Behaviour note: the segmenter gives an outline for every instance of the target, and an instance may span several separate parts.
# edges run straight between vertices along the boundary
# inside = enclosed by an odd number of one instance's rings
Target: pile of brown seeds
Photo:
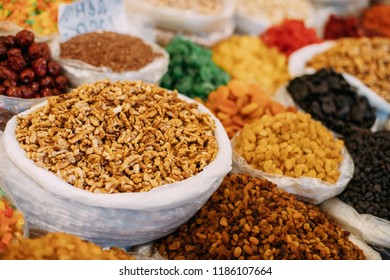
[[[151,47],[138,38],[128,35],[112,32],[104,32],[94,32],[82,34],[74,37],[65,42],[60,44],[60,58],[65,59],[76,59],[97,67],[110,67],[114,72],[137,71],[153,61],[157,57],[162,55],[154,52]]]

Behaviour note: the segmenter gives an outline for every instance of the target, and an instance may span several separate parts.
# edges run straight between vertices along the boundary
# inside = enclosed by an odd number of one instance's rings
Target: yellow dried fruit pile
[[[269,94],[273,94],[277,88],[288,81],[289,77],[287,68],[286,57],[275,48],[269,48],[257,37],[245,35],[244,36],[234,35],[216,45],[213,49],[213,61],[230,75],[234,79],[238,79],[244,81],[256,81],[260,83],[265,91]]]
[[[287,112],[278,114],[274,116],[265,115],[259,119],[245,126],[235,140],[235,151],[245,159],[250,166],[268,173],[284,175],[296,178],[303,176],[308,177],[318,178],[331,183],[335,183],[338,179],[340,175],[339,166],[343,159],[341,150],[344,146],[344,141],[335,138],[331,132],[319,122],[312,119],[311,115],[299,112],[295,113]]]

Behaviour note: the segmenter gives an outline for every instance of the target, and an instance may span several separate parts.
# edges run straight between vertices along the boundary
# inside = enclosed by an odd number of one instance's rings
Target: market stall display
[[[57,40],[52,41],[50,46],[54,57],[63,68],[72,85],[77,86],[87,83],[91,83],[106,79],[113,81],[128,80],[141,80],[152,83],[158,83],[167,70],[169,61],[169,57],[165,50],[156,44],[147,42],[139,38],[127,34],[105,31],[91,32],[78,35],[64,42],[60,42]]]
[[[242,129],[244,125],[266,114],[273,115],[287,111],[294,112],[296,111],[295,107],[291,106],[286,107],[273,100],[262,90],[260,85],[254,82],[250,83],[237,80],[231,80],[227,85],[218,87],[215,91],[211,92],[205,104],[217,118],[219,118],[223,125],[229,137],[232,138],[236,133]]]
[[[342,1],[326,0],[209,0],[157,0],[79,1],[61,12],[61,21],[57,22],[59,4],[74,1],[9,1],[0,4],[0,259],[166,259],[171,260],[356,259],[387,259],[390,247],[389,162],[390,124],[390,68],[389,1],[349,0]],[[147,256],[137,257],[138,248],[149,247]],[[116,22],[120,10],[122,22]]]
[[[191,217],[206,201],[219,185],[223,178],[231,169],[231,149],[229,140],[221,123],[202,105],[190,99],[154,85],[141,82],[123,82],[111,83],[107,81],[82,86],[63,96],[54,97],[39,107],[22,113],[9,121],[3,135],[0,156],[0,176],[6,187],[15,197],[33,230],[37,229],[50,232],[61,231],[70,233],[104,246],[124,247],[145,243],[168,234]]]
[[[289,79],[287,68],[286,57],[276,49],[267,47],[258,37],[243,35],[234,35],[226,40],[218,44],[213,48],[212,55],[213,61],[220,67],[228,73],[232,78],[248,82],[256,81],[260,84],[266,93],[272,95],[277,88]]]
[[[206,100],[209,94],[219,86],[224,85],[229,81],[230,77],[212,61],[212,55],[210,50],[197,45],[181,36],[176,37],[165,47],[170,57],[169,67],[167,72],[163,77],[161,81],[161,86],[168,89],[176,89],[181,93],[193,98],[198,98],[202,100]]]
[[[274,25],[266,29],[260,36],[260,37],[267,46],[272,47],[276,47],[279,51],[287,56],[299,49],[303,47],[308,45],[322,42],[322,39],[318,38],[315,28],[307,28],[302,20],[295,20],[287,19],[278,25]]]
[[[156,241],[155,246],[163,257],[176,260],[183,259],[193,260],[198,259],[246,259],[250,260],[261,259],[271,260],[276,259],[365,259],[365,255],[358,247],[348,240],[349,233],[343,230],[331,220],[324,215],[316,206],[299,201],[292,195],[279,189],[273,184],[266,180],[239,174],[232,174],[226,177],[219,188],[193,218],[172,234]]]
[[[123,250],[113,249],[105,250],[99,246],[87,241],[82,240],[76,236],[60,232],[55,233],[49,233],[42,237],[31,239],[27,238],[23,239],[17,244],[12,244],[4,254],[0,255],[0,259],[7,260],[134,260],[134,257],[126,254]]]
[[[287,86],[287,90],[294,100],[305,112],[310,113],[312,117],[320,121],[333,131],[343,135],[347,134],[355,130],[366,129],[371,129],[376,121],[376,116],[375,109],[369,103],[365,96],[359,96],[356,90],[345,80],[341,74],[335,72],[331,69],[322,69],[313,74],[309,74],[294,78]]]
[[[44,98],[55,95],[59,95],[67,92],[69,84],[67,77],[63,75],[61,66],[51,58],[51,52],[46,42],[36,43],[34,34],[27,30],[22,30],[14,35],[2,36],[0,38],[0,106],[13,112],[18,113],[29,108],[34,105],[45,100],[39,98]]]
[[[265,115],[249,124],[245,125],[241,132],[232,140],[233,154],[233,172],[248,173],[254,176],[268,179],[284,190],[296,195],[299,199],[316,204],[320,203],[341,193],[353,175],[353,163],[346,149],[342,140],[338,139],[324,126],[318,121],[313,120],[311,115],[300,112],[295,113],[287,112],[273,116]]]

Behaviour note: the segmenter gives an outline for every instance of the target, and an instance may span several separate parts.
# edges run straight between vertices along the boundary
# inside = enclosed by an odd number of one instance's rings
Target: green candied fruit
[[[204,100],[206,100],[209,94],[219,86],[226,83],[230,80],[229,76],[212,61],[212,54],[211,50],[197,45],[194,43],[180,36],[175,36],[165,48],[170,57],[170,63],[167,72],[162,79],[161,84],[164,87],[170,89],[176,89],[181,93],[193,98],[198,97]]]

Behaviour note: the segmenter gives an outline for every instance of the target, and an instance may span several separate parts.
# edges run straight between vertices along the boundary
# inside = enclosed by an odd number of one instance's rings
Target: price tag
[[[100,30],[111,31],[121,33],[128,33],[129,26],[125,11],[123,0],[81,0],[70,4],[60,4],[59,8],[58,23],[60,38],[61,41],[65,41],[77,35]]]

